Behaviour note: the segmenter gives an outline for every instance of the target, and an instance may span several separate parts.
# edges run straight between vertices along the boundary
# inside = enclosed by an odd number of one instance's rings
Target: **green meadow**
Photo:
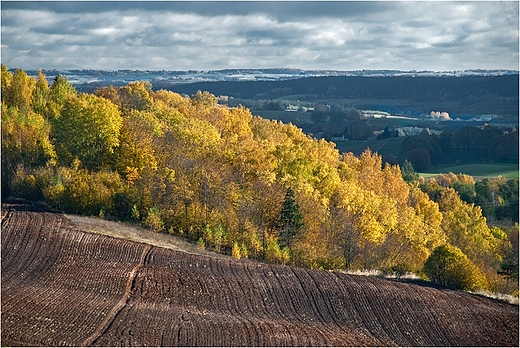
[[[471,163],[473,164],[450,165],[437,166],[424,173],[420,173],[420,176],[425,177],[434,176],[440,173],[447,173],[451,172],[457,174],[461,173],[470,175],[477,179],[478,178],[494,178],[499,176],[503,176],[507,179],[519,179],[519,168],[518,164],[502,163]]]

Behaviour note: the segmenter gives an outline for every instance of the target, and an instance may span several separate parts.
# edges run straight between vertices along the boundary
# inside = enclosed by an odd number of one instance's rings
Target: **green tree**
[[[417,148],[407,153],[406,158],[412,163],[415,168],[420,171],[427,170],[430,168],[432,162],[431,159],[430,154],[426,149],[422,148]]]
[[[475,184],[473,183],[465,183],[461,181],[457,181],[452,184],[452,187],[456,190],[459,195],[461,199],[467,203],[471,203],[475,202],[476,193],[475,190]]]
[[[501,264],[501,269],[500,273],[505,275],[511,279],[518,282],[519,278],[519,254],[520,256],[519,247],[519,226],[517,222],[515,225],[510,227],[506,229],[508,237],[511,247],[507,250],[506,250],[504,259]]]
[[[419,175],[416,173],[412,164],[408,159],[405,159],[401,168],[402,177],[406,182],[410,182],[415,181],[419,179]]]
[[[296,203],[294,191],[290,188],[288,188],[285,197],[280,214],[280,227],[279,238],[281,247],[290,247],[294,237],[300,230],[303,226],[303,218],[300,212],[300,206]]]
[[[503,181],[499,182],[499,192],[501,203],[496,210],[496,215],[498,219],[505,219],[509,218],[514,222],[518,223],[519,219],[519,179],[511,179],[504,182]]]
[[[437,164],[441,162],[443,155],[437,135],[433,134],[429,134],[425,129],[420,135],[407,137],[403,142],[401,152],[403,156],[409,159],[417,170],[429,169],[428,168],[430,164]]]

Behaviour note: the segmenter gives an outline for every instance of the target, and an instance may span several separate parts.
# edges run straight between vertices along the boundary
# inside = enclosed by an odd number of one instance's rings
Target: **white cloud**
[[[2,3],[2,62],[10,67],[33,68],[83,68],[116,69],[119,63],[142,69],[205,69],[263,67],[297,67],[307,69],[356,69],[451,70],[473,68],[499,68],[518,69],[518,2],[443,2],[341,2],[335,3],[291,2],[258,3],[254,2],[222,3],[135,3],[131,2],[87,3],[58,3],[34,2]]]

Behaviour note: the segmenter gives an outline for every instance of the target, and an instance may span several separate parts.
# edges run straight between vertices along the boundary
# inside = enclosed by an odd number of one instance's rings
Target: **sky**
[[[333,1],[278,1],[256,2],[249,1],[209,2],[185,1],[140,2],[128,1],[113,2],[77,1],[1,1],[1,62],[9,68],[34,69],[93,69],[106,70],[129,69],[152,70],[197,70],[261,68],[295,68],[309,70],[376,70],[380,69],[444,71],[474,69],[519,69],[519,2],[449,1],[378,1]]]

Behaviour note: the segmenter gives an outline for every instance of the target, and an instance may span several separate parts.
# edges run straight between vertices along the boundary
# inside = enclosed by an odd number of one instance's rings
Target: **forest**
[[[318,269],[377,270],[399,274],[413,272],[430,280],[458,288],[518,294],[518,226],[509,219],[487,219],[480,205],[463,198],[463,185],[473,180],[465,177],[421,180],[408,176],[405,182],[400,165],[383,164],[381,156],[368,150],[357,156],[351,153],[340,154],[333,143],[312,138],[293,125],[254,116],[247,108],[221,106],[214,94],[198,91],[190,97],[165,90],[154,90],[149,82],[133,82],[121,87],[102,87],[91,93],[78,93],[64,76],[57,76],[50,84],[42,73],[32,79],[22,69],[11,72],[2,64],[1,86],[2,90],[2,198],[19,197],[34,201],[43,201],[58,211],[96,216],[142,224],[158,232],[184,236],[201,247],[234,256]],[[489,188],[494,195],[491,203],[496,210],[508,200],[498,181]]]
[[[428,114],[433,106],[444,110],[449,109],[451,114],[459,114],[464,115],[497,113],[511,119],[518,119],[518,106],[519,84],[518,74],[514,75],[490,76],[440,77],[421,77],[405,76],[383,77],[342,76],[332,77],[313,77],[281,81],[238,81],[204,82],[184,84],[157,84],[157,86],[180,93],[193,94],[199,90],[208,91],[216,95],[226,95],[242,99],[281,99],[296,95],[301,101],[314,101],[322,99],[337,100],[348,99],[351,106],[361,109],[370,109],[376,105],[386,104],[390,101],[399,101],[400,108],[387,110],[395,113],[402,108]]]

